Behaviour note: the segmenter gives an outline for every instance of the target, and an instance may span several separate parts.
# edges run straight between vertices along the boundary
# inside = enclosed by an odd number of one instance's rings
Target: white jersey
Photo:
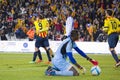
[[[70,36],[71,32],[74,28],[73,23],[74,25],[74,21],[72,17],[70,16],[69,16],[66,21],[66,27],[65,25],[66,30],[66,34],[64,35],[69,36]]]

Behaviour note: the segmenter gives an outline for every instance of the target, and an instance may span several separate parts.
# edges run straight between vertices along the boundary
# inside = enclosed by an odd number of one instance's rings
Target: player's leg
[[[76,69],[75,67],[71,66],[70,69],[66,70],[62,70],[62,71],[49,66],[46,71],[45,74],[51,76],[78,76],[79,74],[79,73]]]
[[[119,61],[119,59],[115,50],[113,49],[115,48],[110,48],[110,49],[112,56],[116,62],[117,64]]]
[[[51,62],[51,57],[48,49],[46,48],[48,47],[44,47],[45,50],[47,54],[48,60],[48,62],[47,63]]]
[[[44,38],[44,42],[42,43],[45,45],[43,45],[45,49],[49,60],[51,59],[52,56],[53,58],[53,52],[50,47],[49,44],[48,38]]]
[[[115,50],[112,48],[110,48],[111,53],[113,57],[116,62],[115,67],[116,67],[120,66],[120,61]]]
[[[118,42],[118,34],[113,34],[115,33],[111,34],[112,35],[108,36],[108,39],[109,49],[112,55],[112,56],[116,62],[116,67],[120,66],[120,62],[116,52],[114,48],[115,48]]]
[[[36,46],[35,50],[37,53],[39,60],[35,61],[38,63],[42,61],[42,57],[41,52],[39,49],[42,45],[42,38],[40,37],[39,36],[36,40],[35,46]]]
[[[54,55],[52,50],[49,46],[48,50],[50,54],[51,57],[54,57]]]
[[[28,62],[31,63],[35,63],[38,53],[39,55],[39,59],[42,60],[42,57],[40,51],[36,46],[35,48],[35,52],[34,52],[32,61]]]
[[[55,57],[54,56],[52,49],[50,48],[48,38],[45,38],[44,44],[46,47],[51,57]]]
[[[46,47],[45,48],[46,52],[49,53],[50,57],[54,57],[52,49],[48,46]]]
[[[78,76],[79,74],[79,73],[76,68],[72,66],[69,71],[73,71],[73,76]]]
[[[55,69],[52,69],[48,70],[47,74],[53,76],[78,76],[79,74],[79,73],[75,67],[65,60],[63,59],[59,60],[61,59],[57,60],[53,58],[52,61],[53,66],[54,64],[53,68]]]
[[[37,57],[38,54],[39,59],[42,60],[42,58],[41,53],[39,49],[40,45],[40,41],[39,43],[40,40],[37,36],[35,43],[35,51],[33,55],[33,60],[30,62],[28,63],[35,63],[35,61]]]
[[[69,64],[69,67],[68,64],[66,64],[65,68],[67,65],[68,67],[65,69],[59,71],[55,71],[56,76],[57,75],[64,76],[78,76],[79,74],[79,73],[75,67],[73,65]]]
[[[42,62],[42,58],[41,51],[39,50],[37,50],[37,54],[39,58],[40,59],[36,61],[37,63]]]

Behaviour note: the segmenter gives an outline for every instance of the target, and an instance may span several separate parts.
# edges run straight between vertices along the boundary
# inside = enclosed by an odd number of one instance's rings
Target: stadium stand
[[[48,18],[48,19],[50,23],[49,35],[49,39],[54,40],[60,40],[60,39],[64,33],[65,21],[66,20],[65,9],[68,7],[77,15],[73,18],[75,19],[74,27],[79,30],[81,34],[80,39],[80,41],[107,41],[105,40],[98,39],[98,36],[101,36],[102,33],[104,35],[100,38],[102,38],[106,36],[102,31],[101,28],[103,26],[103,22],[105,17],[104,14],[104,10],[110,8],[114,10],[115,17],[117,17],[120,21],[120,0],[0,0],[0,34],[1,40],[27,40],[28,38],[28,36],[26,34],[28,30],[32,27],[34,27],[33,22],[35,17],[39,15],[39,14],[43,14],[44,16],[44,17]],[[56,17],[58,18],[58,22],[56,24],[54,20],[55,16]],[[54,31],[58,30],[57,31],[57,32]]]

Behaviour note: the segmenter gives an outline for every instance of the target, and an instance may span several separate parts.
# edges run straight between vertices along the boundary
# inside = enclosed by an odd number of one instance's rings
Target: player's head
[[[44,17],[44,15],[43,14],[39,14],[39,19],[43,19]]]
[[[76,14],[75,10],[68,8],[68,12],[69,16],[70,16],[74,17]]]
[[[69,8],[67,10],[69,15],[70,14],[71,15],[72,14],[72,10]]]
[[[73,10],[72,12],[72,8],[71,10],[68,6],[66,9],[66,15],[68,16],[72,16]]]
[[[113,10],[109,9],[108,8],[105,12],[106,16],[113,16]]]
[[[38,21],[39,20],[39,16],[35,16],[36,20]]]
[[[74,41],[79,40],[80,34],[78,30],[72,30],[71,35],[72,40]]]

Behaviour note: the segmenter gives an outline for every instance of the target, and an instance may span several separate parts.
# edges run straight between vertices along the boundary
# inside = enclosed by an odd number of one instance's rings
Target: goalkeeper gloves
[[[98,61],[92,59],[87,56],[86,59],[90,61],[93,65],[97,66],[98,65]]]
[[[98,65],[98,61],[91,59],[93,60],[90,60],[91,63],[96,66]]]

